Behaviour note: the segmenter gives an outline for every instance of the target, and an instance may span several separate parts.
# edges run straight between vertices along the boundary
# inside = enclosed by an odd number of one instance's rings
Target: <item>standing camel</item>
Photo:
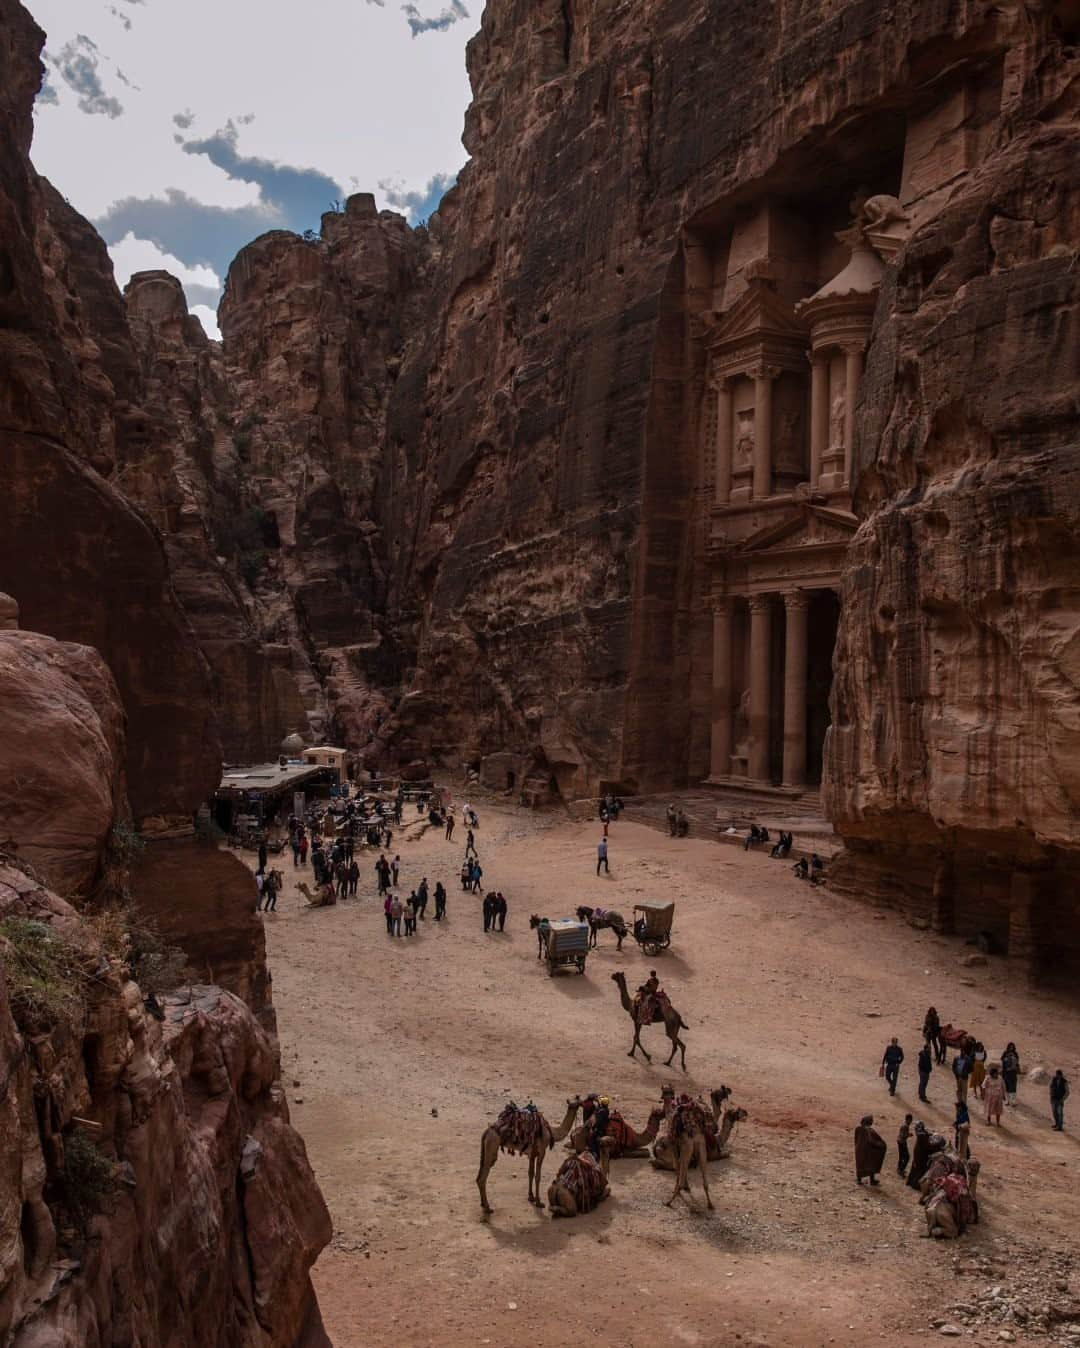
[[[590,930],[590,948],[598,947],[598,931],[608,927],[615,932],[617,939],[617,951],[621,951],[623,939],[630,933],[625,920],[617,911],[585,906],[579,906],[575,912],[579,921],[588,923]]]
[[[689,1028],[685,1022],[666,997],[657,1001],[650,1023],[657,1023],[662,1020],[667,1036],[672,1044],[671,1054],[664,1065],[670,1066],[677,1050],[681,1053],[681,1067],[685,1072],[685,1044],[679,1037],[679,1030]],[[638,1048],[650,1063],[651,1057],[640,1043],[640,1033],[643,1026],[638,1017],[639,1011],[630,997],[628,992],[625,974],[617,972],[610,976],[618,985],[622,1007],[631,1018],[634,1026],[633,1046],[627,1056],[633,1057]]]
[[[693,1100],[684,1095],[680,1099],[669,1123],[668,1139],[675,1149],[676,1167],[676,1177],[674,1190],[665,1205],[670,1207],[682,1191],[689,1193],[688,1174],[692,1161],[696,1161],[700,1171],[708,1209],[712,1210],[713,1206],[709,1192],[707,1168],[708,1158],[707,1146],[708,1114],[702,1102]]]
[[[725,1108],[721,1122],[718,1101],[719,1092],[713,1090],[711,1094],[714,1120],[706,1132],[706,1148],[708,1161],[724,1160],[729,1154],[726,1148],[735,1126],[748,1117],[746,1109],[733,1107]],[[658,1169],[674,1171],[677,1167],[677,1149],[669,1137],[658,1138],[653,1150],[653,1166]],[[690,1163],[691,1168],[696,1162],[692,1156]]]
[[[555,1130],[534,1106],[519,1108],[511,1102],[505,1106],[495,1123],[485,1129],[481,1141],[481,1160],[477,1180],[483,1212],[493,1212],[487,1200],[486,1182],[501,1150],[529,1155],[528,1192],[529,1202],[541,1207],[540,1186],[542,1163],[547,1150],[566,1137],[570,1131],[582,1102],[578,1096],[567,1100],[567,1111],[561,1126]]]

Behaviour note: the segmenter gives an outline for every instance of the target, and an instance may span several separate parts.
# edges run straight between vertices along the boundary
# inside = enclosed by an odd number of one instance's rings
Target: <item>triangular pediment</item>
[[[848,543],[856,530],[857,522],[854,517],[844,512],[819,506],[805,504],[794,509],[781,520],[760,530],[746,539],[737,549],[739,554],[755,553]]]
[[[806,341],[808,328],[797,319],[792,309],[769,284],[761,280],[753,280],[738,301],[724,315],[715,317],[711,335],[711,344],[724,344],[740,342],[759,335]]]

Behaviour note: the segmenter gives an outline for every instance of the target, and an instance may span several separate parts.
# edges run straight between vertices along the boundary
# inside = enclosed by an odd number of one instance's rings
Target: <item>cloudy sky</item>
[[[460,137],[469,92],[464,63],[465,44],[478,27],[483,0],[221,0],[24,0],[46,33],[46,83],[36,103],[34,164],[98,228],[110,246],[120,285],[136,270],[164,266],[182,279],[192,308],[216,336],[214,312],[229,262],[243,243],[270,228],[318,229],[320,214],[354,191],[373,191],[380,206],[399,210],[415,222],[429,215],[466,160]]]

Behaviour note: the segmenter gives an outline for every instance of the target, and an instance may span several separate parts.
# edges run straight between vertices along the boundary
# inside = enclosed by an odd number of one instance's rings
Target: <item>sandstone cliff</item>
[[[88,648],[9,628],[0,632],[0,741],[4,746],[3,811],[12,836],[0,846],[0,1338],[15,1348],[130,1342],[318,1348],[327,1344],[307,1273],[330,1234],[330,1222],[299,1138],[291,1129],[281,1084],[261,927],[253,912],[251,875],[230,855],[160,843],[145,850],[127,896],[133,836],[124,791],[124,716],[115,684],[99,654]],[[182,985],[184,958],[196,979],[207,972],[223,986]],[[83,916],[53,888],[93,898]],[[183,951],[171,954],[158,933]]]
[[[998,147],[951,197],[947,207],[911,239],[880,312],[861,424],[860,529],[851,552],[844,594],[828,765],[828,809],[849,849],[835,882],[903,905],[947,930],[982,930],[1011,955],[1034,958],[1040,972],[1080,967],[1080,907],[1075,896],[1080,849],[1080,454],[1077,442],[1080,292],[1076,245],[1080,223],[1080,84],[1049,54],[1031,75]]]

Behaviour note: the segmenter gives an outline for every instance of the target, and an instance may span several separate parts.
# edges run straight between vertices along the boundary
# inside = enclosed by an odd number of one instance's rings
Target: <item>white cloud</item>
[[[199,319],[208,337],[216,341],[222,340],[215,310],[205,305],[196,305],[191,308],[192,315]]]
[[[118,285],[123,288],[134,272],[153,270],[166,270],[179,279],[182,285],[189,285],[220,289],[221,281],[213,269],[202,265],[189,266],[172,254],[160,249],[150,241],[138,238],[129,231],[123,238],[109,248]]]

